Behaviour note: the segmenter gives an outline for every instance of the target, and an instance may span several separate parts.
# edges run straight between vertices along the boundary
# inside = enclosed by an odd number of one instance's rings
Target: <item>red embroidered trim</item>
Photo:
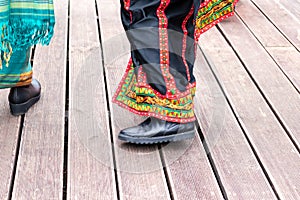
[[[190,93],[189,90],[190,89],[194,87],[196,87],[196,82],[192,83],[187,86],[187,92],[182,93],[178,93],[181,95],[176,94],[178,95],[171,95],[167,97],[167,98],[171,100],[175,99],[174,100],[188,95]],[[140,83],[136,86],[142,87],[149,88],[147,89],[152,89],[154,94],[157,96],[159,96],[161,98],[166,98],[166,95],[163,95],[158,92],[154,90],[153,89],[152,87],[147,84],[143,83]]]
[[[133,63],[132,58],[130,58],[129,62],[128,62],[126,70],[121,80],[115,93],[113,97],[113,99],[117,99],[116,98],[120,92],[130,69],[130,67]],[[194,87],[196,87],[196,82],[188,84],[187,89],[185,92],[179,93],[175,95],[169,95],[167,98],[171,100],[181,98],[190,94],[190,89]],[[141,72],[142,76],[140,76],[143,81],[139,83],[138,82],[138,86],[143,87],[145,87],[149,89],[153,89],[150,85],[147,84],[146,80],[146,76],[144,72]],[[161,98],[166,98],[166,96],[154,90],[153,90],[154,94],[160,97]],[[140,72],[143,69],[139,69]]]
[[[200,35],[202,34],[217,24],[221,21],[225,19],[234,15],[233,11],[232,13],[227,13],[229,14],[225,15],[217,20],[213,22],[204,28],[200,30],[202,31],[195,31],[194,37],[196,42],[198,42]]]
[[[131,0],[124,0],[124,5],[125,11],[126,9],[129,13],[130,15],[130,19],[132,23],[132,12],[130,10],[130,4]]]
[[[200,4],[200,5],[199,9],[205,7],[208,3],[212,1],[213,0],[204,0],[204,2]],[[234,0],[234,4],[233,2],[234,6],[238,1],[239,0]]]
[[[180,119],[182,118],[177,118],[169,117],[154,113],[150,112],[148,112],[138,111],[132,108],[131,108],[127,105],[117,100],[117,98],[120,93],[122,89],[123,84],[124,84],[130,70],[131,66],[133,63],[131,57],[130,59],[125,72],[112,99],[112,102],[115,103],[121,107],[126,109],[135,114],[142,115],[140,116],[155,117],[164,120],[173,122],[182,123],[186,123],[195,121],[195,117]],[[157,92],[152,88],[148,85],[143,85],[143,86],[153,90],[154,94],[162,98],[165,98],[165,96]],[[139,69],[139,74],[141,75],[141,79],[145,79],[145,75],[143,71],[142,73],[142,68]],[[192,83],[194,84],[190,84],[188,88],[196,87],[196,83]],[[171,97],[175,97],[174,95]],[[143,84],[145,83],[140,83]],[[190,92],[185,92],[188,93]]]
[[[225,19],[234,15],[234,12],[230,12],[232,13],[228,13],[228,14],[223,16],[217,20],[213,22],[209,25],[199,31],[195,30],[194,37],[194,38],[197,43],[201,34],[202,34],[214,26],[221,21]],[[212,1],[213,0],[206,0],[200,5],[199,9],[200,9],[206,6],[208,3]],[[235,6],[237,4],[238,0],[234,0],[233,5]]]
[[[143,70],[143,66],[141,65],[138,70],[137,81],[137,86],[142,86],[147,83],[147,80],[145,72]]]
[[[173,77],[170,73],[169,71],[170,63],[169,57],[168,30],[168,20],[164,12],[170,2],[170,0],[161,0],[161,3],[157,10],[157,15],[159,22],[159,32],[160,52],[160,65],[162,73],[163,76],[165,81],[167,90],[166,97],[169,98],[177,93],[177,90],[175,81]]]
[[[181,123],[186,123],[195,121],[196,119],[195,117],[182,119],[178,118],[167,117],[165,116],[159,115],[154,113],[138,111],[134,109],[133,109],[126,105],[114,99],[113,102],[120,106],[121,107],[128,110],[129,111],[135,114],[148,117],[153,117],[167,121]]]
[[[182,59],[186,68],[187,77],[189,82],[190,82],[190,73],[188,63],[187,64],[185,53],[186,55],[186,45],[187,41],[188,31],[186,27],[187,22],[193,14],[194,12],[194,7],[193,5],[190,11],[184,20],[182,24],[182,29],[184,34],[183,39],[183,44],[182,55]]]
[[[124,8],[127,10],[129,10],[130,6],[130,0],[124,0]]]

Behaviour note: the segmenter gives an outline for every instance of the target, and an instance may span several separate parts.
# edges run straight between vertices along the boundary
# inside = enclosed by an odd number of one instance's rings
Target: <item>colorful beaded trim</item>
[[[198,41],[200,35],[224,19],[229,17],[233,15],[234,13],[234,7],[238,0],[208,0],[201,4],[201,5],[197,13],[197,15],[195,19],[196,23],[195,30],[195,40]]]
[[[195,120],[193,99],[195,94],[196,84],[188,84],[186,92],[180,92],[177,88],[173,77],[169,71],[168,31],[167,33],[168,23],[167,18],[164,11],[170,2],[170,0],[162,0],[157,12],[159,23],[160,51],[160,65],[167,88],[167,95],[162,95],[150,87],[146,80],[146,76],[142,69],[142,66],[139,67],[137,76],[135,75],[132,60],[129,61],[125,74],[113,98],[113,102],[134,113],[145,116],[151,116],[172,122],[185,123],[190,122]],[[234,10],[234,6],[237,0],[205,0],[197,11],[195,33],[195,40],[197,41],[200,35],[207,30],[222,20],[232,15]],[[193,13],[193,8],[183,22],[182,27],[184,34],[183,44],[185,45],[187,37],[186,23]],[[129,4],[130,0],[125,0],[125,9],[129,11]],[[186,46],[183,46],[182,56],[185,61],[185,56]],[[188,78],[190,80],[189,68],[186,62],[184,62],[187,70]]]
[[[131,22],[132,20],[132,16],[133,18],[132,13],[130,10],[130,6],[131,0],[124,0],[124,9],[129,12],[130,18]]]
[[[168,34],[168,20],[165,14],[165,10],[169,4],[171,0],[161,0],[161,3],[157,10],[157,15],[159,22],[159,33],[160,53],[160,65],[162,73],[163,76],[166,84],[167,92],[166,96],[175,95],[177,92],[177,90],[174,78],[173,77],[170,73],[169,70],[169,66],[170,62],[169,57]]]
[[[183,37],[183,43],[182,56],[183,62],[186,68],[187,78],[189,83],[191,79],[190,74],[189,67],[186,60],[186,46],[188,34],[188,29],[187,31],[186,25],[189,19],[193,16],[194,12],[194,7],[193,5],[190,11],[184,20],[182,24],[182,28],[184,36]]]
[[[169,99],[155,91],[150,86],[145,84],[145,75],[142,71],[142,67],[139,68],[138,78],[135,74],[132,60],[130,60],[127,67],[125,74],[113,98],[113,102],[116,103],[122,107],[127,109],[132,112],[144,116],[150,116],[162,119],[163,120],[181,123],[185,123],[190,122],[195,120],[193,99],[194,98],[196,89],[195,84],[193,84],[194,87],[190,88],[187,96],[176,99]]]

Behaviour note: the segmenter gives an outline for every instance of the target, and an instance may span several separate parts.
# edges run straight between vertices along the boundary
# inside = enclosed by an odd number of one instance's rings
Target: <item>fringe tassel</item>
[[[0,61],[1,59],[0,69],[2,69],[2,61],[6,61],[6,66],[8,66],[13,51],[17,51],[38,44],[45,45],[49,44],[54,33],[54,24],[55,24],[54,20],[43,21],[29,20],[28,19],[24,20],[20,18],[11,20],[7,23],[0,24],[0,46],[1,56]]]

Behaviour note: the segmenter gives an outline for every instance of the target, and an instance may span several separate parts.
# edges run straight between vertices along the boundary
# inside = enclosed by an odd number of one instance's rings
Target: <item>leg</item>
[[[0,71],[0,88],[9,88],[28,85],[31,83],[32,79],[32,68],[29,61],[30,61],[30,48],[18,51],[14,51],[11,56],[9,63],[6,63],[5,59],[3,58],[5,57],[3,51],[1,54],[1,59],[2,63]]]
[[[115,103],[137,114],[154,117],[164,120],[181,123],[193,122],[195,118],[193,110],[193,99],[195,92],[196,83],[192,73],[192,69],[194,61],[193,18],[193,1],[165,0],[139,1],[137,0],[125,1],[121,0],[122,4],[122,20],[129,40],[131,45],[131,59],[129,63],[124,77],[113,99]]]
[[[119,133],[119,139],[129,142],[136,143],[145,143],[149,144],[154,143],[166,142],[191,138],[194,136],[195,132],[194,122],[195,118],[193,108],[193,99],[195,92],[195,80],[192,71],[195,56],[194,49],[195,42],[193,38],[194,32],[193,20],[194,10],[193,0],[182,1],[178,0],[164,0],[142,1],[131,0],[128,5],[122,1],[122,20],[129,40],[131,45],[131,60],[128,65],[127,72],[114,98],[115,102],[135,113],[151,117],[139,125],[123,130]]]
[[[136,143],[154,143],[174,141],[193,137],[195,130],[193,121],[195,120],[193,107],[196,83],[193,73],[193,68],[195,57],[195,47],[198,39],[201,34],[220,21],[233,14],[234,5],[238,0],[152,0],[139,1],[137,0],[121,0],[122,6],[122,21],[131,45],[131,59],[129,63],[124,77],[114,97],[114,102],[127,109],[137,114],[151,117],[137,126],[122,130],[119,135],[119,139],[129,142]]]
[[[0,71],[0,88],[11,88],[8,99],[9,101],[11,113],[14,115],[20,115],[26,113],[30,107],[38,101],[40,97],[41,87],[38,81],[32,78],[32,69],[30,63],[30,48],[22,51],[16,51],[12,53],[8,67],[2,56],[2,68]]]

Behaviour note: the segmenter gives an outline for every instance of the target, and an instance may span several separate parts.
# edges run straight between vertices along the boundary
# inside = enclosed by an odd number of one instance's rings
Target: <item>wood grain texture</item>
[[[270,20],[293,44],[298,49],[296,50],[300,51],[300,20],[289,12],[285,7],[280,5],[280,3],[284,1],[269,0],[267,1],[259,0],[251,0],[251,2],[254,2],[256,6],[260,7],[259,8]],[[295,3],[288,2],[292,7]],[[237,10],[239,5],[237,3]]]
[[[109,200],[117,198],[116,185],[114,176],[109,124],[107,115],[108,111],[104,86],[103,70],[100,44],[97,25],[96,10],[94,1],[71,0],[70,5],[70,82],[70,111],[68,153],[68,182],[67,199],[94,199]]]
[[[244,26],[236,17],[227,22],[235,23],[234,27],[232,27],[227,23],[222,24],[221,27],[224,32],[228,37],[229,40],[245,64],[249,72],[254,78],[270,103],[279,116],[283,123],[285,125],[298,147],[300,147],[300,131],[299,126],[300,112],[296,112],[300,109],[300,95],[290,83],[289,81],[266,51],[257,41]],[[236,41],[240,37],[244,38],[245,42]],[[251,50],[255,48],[255,52]]]
[[[32,107],[26,115],[24,125],[17,171],[13,194],[13,199],[58,199],[62,197],[63,179],[63,148],[64,126],[64,108],[65,86],[66,41],[67,33],[66,28],[67,20],[67,5],[65,1],[59,4],[55,4],[55,8],[58,20],[55,29],[55,35],[49,47],[38,47],[35,52],[34,65],[34,76],[41,82],[42,88],[42,95],[41,99],[36,105]]]
[[[16,153],[16,148],[18,140],[19,131],[20,125],[20,117],[15,117],[10,114],[8,100],[8,94],[9,90],[1,90],[0,101],[0,145],[0,174],[1,179],[0,190],[0,199],[8,199],[10,184],[12,177],[12,173],[14,165]]]
[[[170,199],[169,193],[167,187],[157,146],[140,146],[124,144],[117,139],[117,136],[120,130],[127,127],[135,125],[143,120],[144,118],[134,115],[110,102],[113,131],[114,147],[116,155],[116,161],[118,173],[118,178],[120,194],[120,199],[136,200],[145,199]],[[104,59],[110,99],[114,93],[120,80],[121,80],[129,59],[129,48],[126,36],[122,27],[119,14],[119,2],[115,0],[98,0],[99,15],[100,21],[102,44],[104,48]]]
[[[162,149],[167,169],[168,176],[169,178],[173,193],[173,198],[179,200],[202,199],[221,199],[223,198],[215,177],[208,161],[207,156],[205,152],[201,142],[199,136],[196,136],[194,140],[189,140],[180,142],[172,143],[162,147]]]
[[[197,102],[195,106],[198,119],[205,138],[208,144],[210,153],[213,159],[220,176],[222,182],[227,195],[229,199],[276,199],[276,198],[246,139],[229,106],[206,61],[202,53],[198,52],[198,58],[195,70],[195,74],[198,79],[199,88],[196,94],[197,98]],[[221,56],[212,58],[213,63],[209,63],[213,69],[218,68],[213,64],[216,62],[220,68],[226,68],[227,66],[225,62],[221,63],[226,57]],[[205,50],[206,46],[205,38],[201,38],[199,43]],[[221,38],[215,37],[215,43],[218,43]],[[212,32],[207,32],[206,35],[216,35]]]
[[[136,125],[144,119],[140,116],[136,116],[121,108],[115,105],[111,105],[111,112],[114,137],[114,146],[116,154],[116,159],[118,174],[118,179],[121,199],[135,200],[144,199],[169,199],[169,196],[167,187],[157,146],[148,145],[148,146],[135,145],[125,144],[117,139],[117,136],[120,130],[124,128]],[[110,86],[110,96],[113,94],[120,79],[124,72],[126,64],[128,60],[128,53],[123,59],[120,59],[116,62],[110,64],[107,68],[108,83]]]
[[[251,2],[243,0],[244,1],[239,1],[239,4],[236,10],[238,14],[247,26],[255,36],[261,44],[277,63],[281,69],[291,81],[298,91],[300,91],[300,73],[298,73],[300,70],[300,53],[294,47],[279,31],[271,22],[267,20],[264,16]]]
[[[292,15],[297,19],[299,20],[300,18],[300,2],[297,0],[292,2],[284,1],[279,1],[277,2],[280,6],[285,8],[287,12],[288,12]]]
[[[264,15],[251,1],[244,0],[240,0],[237,5],[235,10],[238,15],[243,21],[252,32],[254,34],[264,47],[292,47],[292,45],[280,32]]]
[[[172,143],[162,146],[162,150],[167,168],[168,175],[172,188],[174,199],[184,200],[195,199],[222,199],[223,197],[220,189],[217,183],[216,178],[213,172],[202,144],[199,135],[196,135],[194,139],[180,142]],[[211,76],[209,76],[203,71],[205,63],[204,59],[197,59],[194,68],[195,69],[194,74],[198,81],[197,94],[195,98],[195,110],[197,117],[203,117],[198,115],[200,110],[208,108],[208,104],[216,99],[212,98],[208,101],[211,91],[205,91],[206,85],[207,82],[211,82]],[[207,101],[202,105],[203,101],[200,102],[200,99],[204,99],[203,95]],[[217,85],[216,80],[213,84]],[[205,114],[209,114],[210,110]],[[197,52],[198,57],[200,52]],[[211,121],[207,120],[208,124]],[[211,116],[206,116],[210,118]]]
[[[299,64],[300,41],[299,0],[293,4],[281,1],[241,0],[237,5],[238,16],[224,21],[220,25],[223,35],[215,28],[201,36],[200,45],[204,53],[199,52],[194,71],[198,82],[197,93],[195,101],[196,115],[208,146],[210,155],[214,162],[214,166],[209,162],[201,141],[197,135],[194,140],[162,145],[162,153],[167,165],[166,171],[163,170],[159,149],[156,145],[141,146],[124,144],[116,138],[121,129],[135,125],[145,119],[129,112],[111,103],[111,99],[122,76],[129,58],[129,45],[120,21],[118,0],[96,0],[99,14],[100,36],[98,31],[95,1],[70,0],[70,34],[67,36],[68,8],[68,1],[62,1],[55,4],[56,20],[55,36],[49,47],[37,47],[34,60],[34,75],[42,84],[42,97],[39,103],[32,107],[25,117],[18,162],[12,197],[12,199],[63,199],[63,165],[66,75],[67,51],[70,57],[69,90],[70,110],[66,114],[69,120],[68,139],[68,148],[67,199],[134,200],[172,199],[179,200],[202,199],[223,199],[212,168],[216,169],[228,199],[277,199],[253,152],[253,149],[273,185],[280,199],[300,199],[299,178],[300,158],[299,153],[282,127],[283,123],[298,147],[300,139],[299,126],[299,85],[300,81]],[[8,90],[2,90],[0,100],[0,199],[8,199],[14,165],[21,119],[10,115],[7,99]],[[252,80],[239,59],[242,60],[253,79]],[[222,85],[227,101],[221,91],[217,81]],[[273,110],[282,121],[281,125],[273,114]],[[107,80],[108,102],[105,87],[105,79]],[[70,41],[69,50],[66,43],[69,36]],[[216,74],[217,82],[213,76],[212,72]],[[268,99],[270,106],[266,102],[264,97]],[[115,164],[117,168],[116,175],[114,171]],[[102,56],[101,47],[103,48],[104,58]],[[231,44],[226,43],[224,36]],[[260,87],[263,96],[256,86]]]
[[[268,52],[269,52],[286,75],[290,80],[295,88],[297,89],[298,93],[300,93],[300,75],[299,70],[300,72],[300,54],[297,50],[296,52],[294,47],[288,47],[284,48],[280,47],[269,47],[271,48],[267,48]]]
[[[218,77],[224,88],[230,102],[233,108],[236,113],[237,117],[270,178],[280,198],[285,199],[299,199],[299,175],[300,158],[296,149],[268,106],[242,66],[231,49],[218,31],[215,29],[210,30],[210,34],[204,34],[202,37],[202,46],[205,53],[210,58],[210,62],[215,66]],[[263,74],[263,69],[273,65],[275,63],[260,63],[269,61],[264,52],[261,52],[260,47],[252,47],[250,43],[256,43],[244,33],[247,31],[235,17],[222,23],[222,30],[226,26],[230,26],[230,35],[226,30],[225,35],[233,42],[235,47],[237,40],[243,38],[243,42],[239,41],[240,45],[243,45],[243,49],[239,48],[237,51],[239,55],[246,59],[244,61],[247,66],[260,68]],[[265,82],[273,83],[277,81],[277,77],[269,71],[268,75],[264,74]],[[241,54],[247,50],[247,58]],[[248,63],[250,58],[254,63]],[[230,145],[225,146],[229,149],[230,151]],[[259,60],[263,57],[263,61]],[[243,157],[242,153],[240,156]]]

